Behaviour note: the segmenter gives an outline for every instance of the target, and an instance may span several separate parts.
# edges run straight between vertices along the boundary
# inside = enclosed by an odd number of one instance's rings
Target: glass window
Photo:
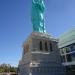
[[[60,49],[60,54],[64,54],[64,50],[62,49]]]
[[[73,44],[73,49],[75,52],[75,44]]]
[[[52,43],[50,43],[50,51],[53,51],[52,47]]]
[[[65,55],[64,55],[62,56],[61,57],[61,62],[65,62]]]
[[[72,61],[71,56],[72,55],[68,54],[65,56],[67,57],[67,61],[70,62]]]
[[[73,47],[75,51],[75,43],[73,46]]]
[[[72,53],[71,55],[72,61],[75,61],[75,53]]]
[[[40,41],[40,45],[38,46],[40,46],[40,50],[44,49],[42,47],[42,41]]]
[[[48,51],[47,42],[45,42],[45,50]]]
[[[71,48],[69,46],[67,47],[66,48],[66,53],[71,52]]]
[[[75,51],[75,44],[72,44],[71,46],[71,50],[74,51]]]
[[[66,48],[64,46],[63,51],[65,54],[66,52]]]

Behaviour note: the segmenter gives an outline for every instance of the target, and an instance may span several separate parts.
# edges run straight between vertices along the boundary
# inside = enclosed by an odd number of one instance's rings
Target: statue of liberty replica
[[[32,13],[31,17],[33,26],[33,31],[36,32],[46,32],[45,28],[44,19],[44,11],[45,7],[44,2],[43,0],[32,0]]]
[[[23,51],[21,60],[19,62],[18,74],[21,75],[65,75],[65,70],[62,64],[61,65],[60,53],[58,47],[58,40],[54,38],[50,35],[47,33],[46,32],[44,20],[44,8],[45,10],[44,0],[32,0],[32,7],[31,18],[33,29],[33,31],[23,44]]]

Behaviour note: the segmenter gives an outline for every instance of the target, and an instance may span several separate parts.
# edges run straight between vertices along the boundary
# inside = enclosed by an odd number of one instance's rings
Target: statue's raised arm
[[[44,11],[45,7],[44,2],[43,0],[33,0],[32,3],[32,14],[31,19],[32,17],[33,30],[35,32],[46,32],[44,22]]]

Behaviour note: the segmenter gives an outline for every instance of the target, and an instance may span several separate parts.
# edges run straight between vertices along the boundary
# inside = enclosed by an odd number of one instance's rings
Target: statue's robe
[[[41,1],[40,3],[39,0],[37,4],[37,2],[32,2],[32,16],[31,16],[33,27],[33,31],[36,32],[45,32],[44,17],[44,14],[43,16],[45,5],[44,7],[44,2],[43,4],[42,0]],[[34,0],[34,1],[35,1],[36,0]]]

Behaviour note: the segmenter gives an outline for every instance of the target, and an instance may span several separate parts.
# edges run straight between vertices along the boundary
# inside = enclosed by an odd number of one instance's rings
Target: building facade
[[[63,70],[65,70],[61,63],[60,55],[58,47],[58,41],[59,40],[55,39],[48,34],[47,33],[43,33],[33,32],[24,43],[23,46],[23,51],[22,58],[19,63],[19,75],[65,75],[65,71]]]
[[[66,71],[68,75],[75,75],[75,28],[74,28],[69,31],[65,33],[61,36],[60,35],[59,41],[59,45],[61,57],[62,64],[66,67]]]

